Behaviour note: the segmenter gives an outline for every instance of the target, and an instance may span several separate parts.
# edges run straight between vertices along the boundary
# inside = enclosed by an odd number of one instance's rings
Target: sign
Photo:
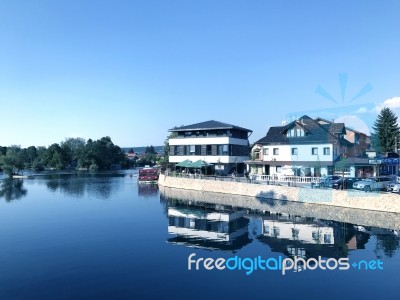
[[[382,160],[384,164],[399,164],[400,160],[399,162],[399,158],[386,158]]]
[[[382,160],[369,160],[369,164],[372,164],[377,165],[382,163]]]

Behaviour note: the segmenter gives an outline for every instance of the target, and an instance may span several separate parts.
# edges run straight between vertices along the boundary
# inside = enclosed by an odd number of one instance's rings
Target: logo
[[[320,256],[318,258],[312,258],[306,259],[297,257],[291,258],[285,258],[281,256],[277,258],[263,258],[259,256],[252,258],[247,257],[243,258],[235,256],[228,259],[222,258],[204,258],[202,257],[196,258],[196,253],[191,253],[188,257],[188,270],[198,270],[203,269],[209,271],[213,270],[244,271],[246,275],[250,275],[255,271],[279,271],[283,276],[289,271],[297,272],[309,270],[312,271],[317,269],[331,271],[335,270],[346,271],[352,268],[360,270],[383,270],[383,262],[379,260],[369,260],[371,261],[362,260],[358,262],[349,263],[349,258],[331,258],[325,259]]]

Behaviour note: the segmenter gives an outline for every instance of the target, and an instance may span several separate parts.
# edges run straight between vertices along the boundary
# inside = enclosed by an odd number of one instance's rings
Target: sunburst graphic
[[[329,107],[325,107],[322,105],[311,110],[304,111],[290,112],[286,115],[286,118],[282,121],[282,125],[285,125],[295,120],[304,115],[308,115],[313,118],[319,117],[337,122],[344,123],[350,128],[356,129],[369,135],[371,131],[373,122],[375,121],[376,111],[376,104],[372,103],[361,103],[356,101],[372,91],[373,87],[369,82],[363,85],[357,92],[352,95],[348,92],[349,81],[349,77],[347,73],[338,73],[339,92],[336,98],[331,95],[333,94],[321,85],[318,85],[314,92],[335,105]]]
[[[341,103],[345,102],[347,88],[348,78],[348,74],[346,73],[340,73],[338,77],[339,77],[339,82],[341,97]],[[362,97],[373,90],[372,85],[368,82],[349,100],[349,104],[356,100]],[[334,103],[339,104],[339,101],[333,97],[332,97],[330,93],[320,85],[318,85],[315,91],[318,94],[328,100]]]

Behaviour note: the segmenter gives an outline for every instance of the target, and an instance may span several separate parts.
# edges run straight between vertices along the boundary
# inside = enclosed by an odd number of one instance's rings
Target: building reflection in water
[[[158,186],[158,184],[144,183],[139,183],[138,181],[138,195],[141,196],[153,196],[157,195],[159,191]]]
[[[360,249],[365,249],[365,245],[373,235],[376,239],[376,252],[378,257],[383,255],[392,256],[399,247],[399,232],[395,230],[361,226],[340,222],[279,213],[261,212],[215,204],[166,198],[161,194],[161,202],[165,205],[169,222],[168,232],[175,237],[168,238],[168,242],[193,247],[205,248],[214,250],[233,251],[238,250],[254,241],[259,242],[269,247],[271,251],[283,254],[289,257],[297,256],[305,259],[323,257],[336,258],[347,257],[350,251]]]
[[[272,251],[282,253],[289,257],[316,258],[319,256],[336,258],[347,257],[349,250],[363,249],[366,243],[369,239],[369,235],[355,230],[354,226],[350,224],[304,217],[285,214],[272,214],[268,213],[260,215],[249,215],[253,220],[254,224],[258,229],[257,240],[269,246]]]
[[[250,243],[251,241],[248,236],[248,226],[249,220],[246,218],[247,210],[241,209],[236,209],[219,205],[205,204],[191,204],[187,202],[177,201],[169,201],[167,214],[169,222],[168,228],[168,232],[176,237],[169,238],[167,242],[194,247],[212,249],[217,249],[225,251],[235,251]]]

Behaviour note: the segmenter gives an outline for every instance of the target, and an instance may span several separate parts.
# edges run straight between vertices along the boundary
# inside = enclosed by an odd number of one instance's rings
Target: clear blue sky
[[[161,145],[168,134],[167,130],[176,125],[185,125],[213,119],[245,127],[254,130],[251,141],[261,138],[270,126],[279,125],[288,115],[320,109],[322,116],[330,117],[329,112],[336,112],[333,118],[348,115],[371,121],[376,115],[374,106],[388,105],[398,110],[400,103],[400,1],[233,1],[204,0],[198,1],[151,0],[135,1],[25,1],[0,1],[0,145],[49,145],[69,137],[98,138],[108,135],[120,146],[132,146]],[[350,103],[351,99],[368,83],[370,88],[362,96]],[[316,90],[318,86],[330,94],[336,103]],[[358,107],[358,116],[352,106]]]

